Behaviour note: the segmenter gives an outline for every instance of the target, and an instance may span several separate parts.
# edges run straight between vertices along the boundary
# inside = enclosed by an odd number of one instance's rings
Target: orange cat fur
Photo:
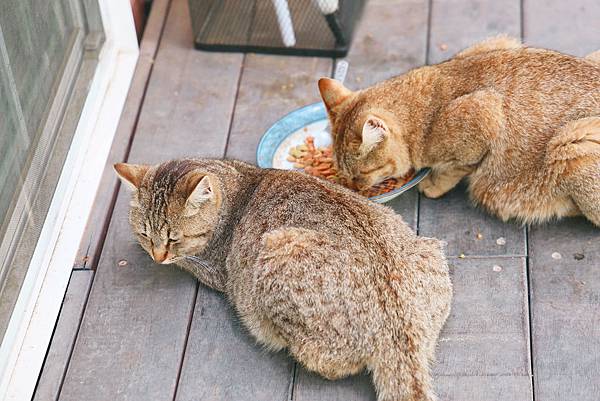
[[[416,69],[363,90],[352,92],[333,79],[321,78],[319,88],[329,114],[334,142],[334,156],[341,175],[352,180],[360,188],[368,187],[389,177],[401,177],[411,168],[431,167],[432,172],[418,187],[427,197],[441,197],[467,176],[472,200],[504,220],[515,219],[528,223],[581,214],[600,227],[600,56],[597,51],[584,59],[542,49],[524,47],[515,39],[501,36],[486,40],[459,53],[449,61]]]

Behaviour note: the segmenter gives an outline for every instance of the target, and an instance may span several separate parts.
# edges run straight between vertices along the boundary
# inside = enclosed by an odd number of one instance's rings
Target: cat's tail
[[[375,353],[372,364],[369,368],[372,372],[373,381],[377,394],[377,401],[402,401],[407,400],[414,401],[436,401],[437,397],[434,391],[429,365],[429,340],[422,330],[412,330],[417,328],[410,322],[406,322],[403,328],[402,339],[392,343]]]

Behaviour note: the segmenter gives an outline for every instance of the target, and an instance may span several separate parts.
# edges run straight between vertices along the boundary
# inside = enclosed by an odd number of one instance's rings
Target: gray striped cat
[[[130,215],[131,226],[141,245],[160,264],[176,263],[208,286],[225,293],[246,328],[260,343],[272,350],[287,349],[305,367],[330,379],[341,378],[368,369],[372,374],[379,401],[431,401],[436,399],[432,389],[430,366],[439,332],[448,315],[452,293],[447,264],[439,240],[419,237],[389,208],[375,204],[345,188],[297,172],[260,169],[242,162],[188,159],[172,161],[155,166],[119,164],[114,166],[120,178],[133,190]]]

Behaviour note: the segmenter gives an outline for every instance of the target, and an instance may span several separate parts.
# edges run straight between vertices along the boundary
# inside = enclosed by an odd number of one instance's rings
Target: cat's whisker
[[[216,269],[199,257],[191,255],[189,256],[184,256],[185,260],[187,260],[191,261],[197,266],[203,267],[206,270],[211,273],[216,273]]]

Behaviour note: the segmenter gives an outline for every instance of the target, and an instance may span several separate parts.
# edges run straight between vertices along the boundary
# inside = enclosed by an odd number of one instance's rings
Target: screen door
[[[0,0],[0,310],[0,338],[3,337],[24,279],[53,195],[97,62],[97,56],[103,45],[103,32],[97,0]]]

